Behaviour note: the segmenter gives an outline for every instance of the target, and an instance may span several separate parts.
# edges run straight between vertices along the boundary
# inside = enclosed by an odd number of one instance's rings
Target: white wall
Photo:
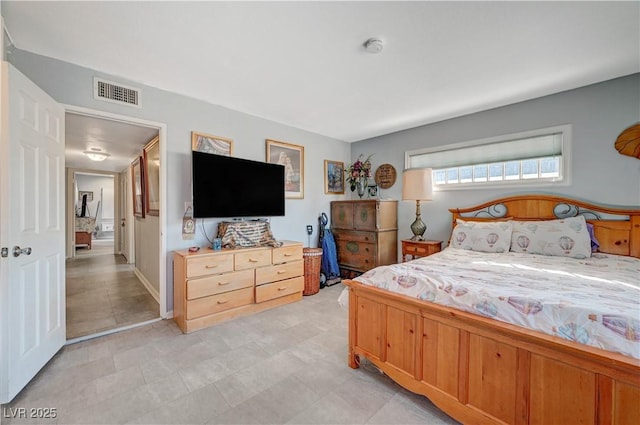
[[[114,176],[102,176],[76,173],[76,182],[79,192],[86,191],[93,192],[93,200],[87,203],[89,211],[91,217],[96,217],[97,208],[101,199],[100,196],[102,190],[102,203],[100,207],[101,212],[98,212],[98,219],[97,223],[101,223],[100,219],[104,219],[109,222],[113,222],[115,216],[114,197]],[[79,196],[76,206],[77,213],[81,210],[82,200]]]
[[[614,147],[614,141],[623,130],[640,120],[640,73],[581,88],[441,122],[362,141],[352,144],[352,159],[361,154],[375,154],[372,160],[374,169],[383,162],[392,163],[399,173],[398,182],[390,189],[383,192],[383,196],[401,200],[401,174],[404,167],[404,155],[407,150],[439,146],[565,124],[573,125],[572,185],[567,186],[497,189],[478,189],[435,192],[433,201],[422,203],[422,219],[428,226],[426,237],[447,241],[451,231],[450,207],[470,207],[503,196],[528,192],[559,194],[591,202],[640,208],[640,160],[619,154]],[[415,202],[399,202],[399,237],[403,239],[412,236],[409,226],[415,218]]]
[[[181,231],[184,203],[191,200],[191,187],[190,140],[191,130],[234,139],[234,157],[265,161],[265,139],[272,139],[305,146],[305,176],[304,199],[287,199],[286,204],[286,217],[272,218],[272,229],[276,239],[307,241],[305,225],[314,224],[314,241],[317,241],[317,218],[321,212],[329,212],[329,202],[345,197],[324,194],[324,159],[350,162],[350,146],[344,142],[235,111],[226,108],[129,81],[125,79],[24,51],[16,49],[9,51],[8,59],[17,68],[60,103],[68,104],[167,124],[167,157],[162,166],[167,168],[167,246],[168,254],[173,250],[186,248],[192,245],[203,246],[207,244],[198,221],[196,240],[182,240]],[[93,76],[95,76],[142,88],[142,109],[93,100]],[[166,262],[168,283],[167,306],[170,311],[173,305],[172,276],[172,256],[167,254]],[[216,226],[215,220],[206,220],[205,229],[211,238]]]

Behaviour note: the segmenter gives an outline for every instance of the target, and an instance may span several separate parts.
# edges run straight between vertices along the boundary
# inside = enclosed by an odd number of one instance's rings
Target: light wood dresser
[[[369,200],[357,200],[353,201],[331,201],[331,229],[335,239],[339,264],[343,277],[351,277],[355,274],[359,274],[377,266],[397,263],[397,201]]]
[[[302,299],[304,283],[303,246],[300,242],[285,241],[282,246],[277,248],[265,247],[212,250],[208,248],[195,253],[184,250],[174,252],[174,319],[183,333],[189,333],[232,318],[252,314]]]

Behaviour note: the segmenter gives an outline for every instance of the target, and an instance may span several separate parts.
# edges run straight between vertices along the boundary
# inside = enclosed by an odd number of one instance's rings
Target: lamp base
[[[425,240],[423,236],[426,231],[426,226],[422,221],[419,215],[415,218],[417,219],[412,223],[410,227],[414,235],[411,239],[413,241],[420,241]]]

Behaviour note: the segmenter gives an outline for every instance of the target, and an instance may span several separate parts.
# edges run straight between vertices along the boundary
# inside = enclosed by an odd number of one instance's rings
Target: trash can
[[[304,270],[304,286],[303,295],[312,295],[318,293],[320,288],[320,282],[321,262],[323,250],[320,248],[303,248]]]

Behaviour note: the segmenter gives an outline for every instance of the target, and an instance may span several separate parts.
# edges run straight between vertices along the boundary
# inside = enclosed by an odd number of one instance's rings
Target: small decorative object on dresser
[[[403,262],[409,261],[414,259],[428,256],[441,251],[442,241],[428,240],[421,241],[407,240],[401,240],[402,248],[402,258]]]
[[[363,197],[368,186],[368,180],[371,176],[371,164],[370,160],[372,156],[371,154],[363,161],[363,155],[359,155],[358,159],[345,170],[346,180],[350,187],[351,191],[357,190],[358,195],[361,199]]]
[[[354,201],[331,201],[331,230],[335,239],[340,270],[342,276],[354,276],[380,265],[392,264],[397,262],[397,201],[367,200],[358,200]]]

